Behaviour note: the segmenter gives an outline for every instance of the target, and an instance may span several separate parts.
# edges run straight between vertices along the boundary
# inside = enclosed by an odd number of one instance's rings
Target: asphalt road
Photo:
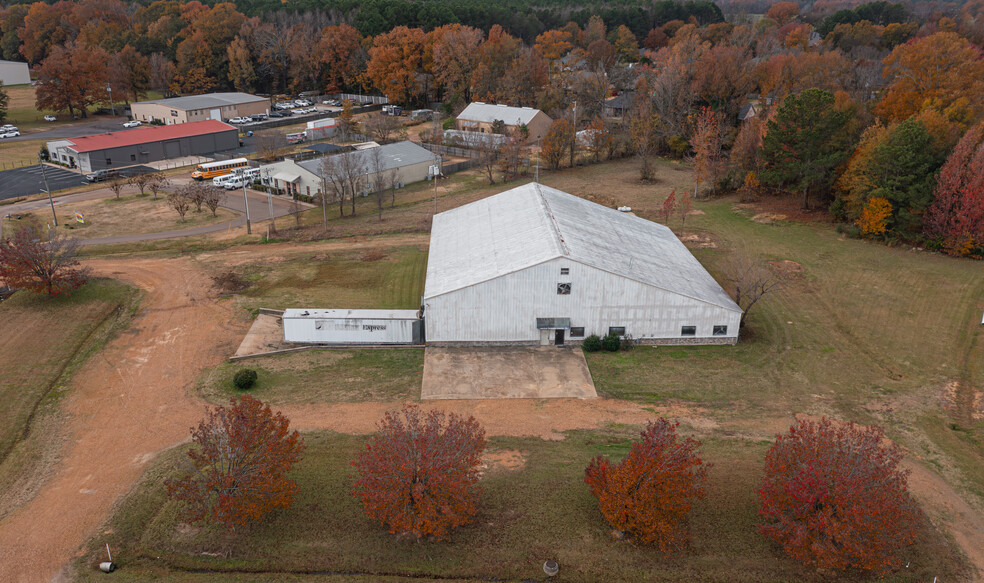
[[[42,126],[28,130],[21,129],[21,137],[4,139],[4,142],[38,139],[50,140],[93,135],[107,132],[126,131],[130,128],[123,128],[122,124],[129,119],[123,116],[94,115],[91,121],[86,121],[62,124],[54,122],[49,126]],[[60,114],[60,117],[67,116],[67,114]]]
[[[36,194],[43,192],[44,184],[40,165],[35,165],[0,172],[0,200]],[[78,170],[70,170],[45,164],[44,172],[51,192],[77,187],[82,184],[88,184]],[[132,166],[118,170],[127,176],[139,173],[150,172],[155,170],[148,166]]]

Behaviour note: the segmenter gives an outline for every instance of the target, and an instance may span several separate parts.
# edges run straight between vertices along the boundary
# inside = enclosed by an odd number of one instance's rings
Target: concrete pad
[[[430,347],[426,348],[421,395],[421,399],[559,398],[596,398],[597,394],[583,354],[579,347],[538,346],[534,347]]]
[[[279,316],[267,314],[259,314],[241,343],[234,356],[235,357],[268,352],[296,346],[297,345],[283,342],[283,333]]]

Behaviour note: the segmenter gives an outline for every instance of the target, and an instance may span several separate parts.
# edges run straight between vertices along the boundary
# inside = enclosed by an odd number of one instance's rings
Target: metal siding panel
[[[524,342],[537,341],[536,317],[569,317],[573,326],[585,328],[585,334],[606,335],[609,326],[625,326],[627,334],[637,338],[679,338],[682,325],[697,325],[697,337],[711,337],[713,325],[729,325],[729,336],[736,335],[739,313],[650,286],[566,259],[560,258],[450,293],[425,300],[428,341],[438,342]],[[557,295],[555,286],[561,282],[572,282],[571,295]],[[570,267],[570,275],[560,275],[560,267]]]

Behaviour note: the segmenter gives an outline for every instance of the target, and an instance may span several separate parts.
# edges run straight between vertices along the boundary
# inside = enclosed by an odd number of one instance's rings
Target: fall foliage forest
[[[615,155],[638,155],[644,179],[655,155],[693,159],[698,186],[695,195],[741,189],[742,196],[796,196],[805,208],[827,210],[853,234],[870,238],[918,243],[956,255],[984,256],[984,197],[971,169],[982,157],[979,125],[984,114],[984,1],[889,3],[822,0],[802,9],[796,2],[602,2],[571,6],[556,1],[480,3],[467,0],[412,3],[398,0],[265,3],[251,2],[205,4],[172,0],[130,5],[119,0],[61,0],[55,3],[12,4],[0,9],[0,56],[29,62],[38,81],[38,107],[82,113],[107,101],[106,84],[127,102],[142,99],[151,90],[168,96],[230,90],[267,94],[351,91],[378,92],[407,107],[440,103],[452,115],[473,100],[540,108],[562,124],[544,137],[543,154],[553,169],[576,163],[577,132],[588,129],[595,161]],[[605,99],[620,94],[627,103],[619,113],[604,110]],[[944,182],[936,182],[953,151],[960,159],[948,165]]]

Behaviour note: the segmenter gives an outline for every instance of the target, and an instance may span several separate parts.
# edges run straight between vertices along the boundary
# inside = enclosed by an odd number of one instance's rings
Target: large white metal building
[[[558,344],[581,341],[586,335],[615,333],[652,344],[732,344],[737,342],[741,309],[667,227],[605,207],[535,182],[434,216],[423,303],[427,344]]]

